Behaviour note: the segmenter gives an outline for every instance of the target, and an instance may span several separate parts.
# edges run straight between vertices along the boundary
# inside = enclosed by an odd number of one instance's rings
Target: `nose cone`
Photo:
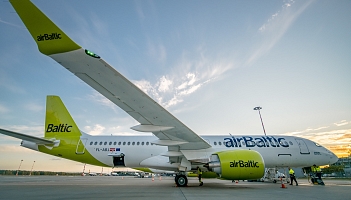
[[[336,163],[338,160],[338,158],[334,153],[330,152],[331,153],[330,158],[330,164]]]

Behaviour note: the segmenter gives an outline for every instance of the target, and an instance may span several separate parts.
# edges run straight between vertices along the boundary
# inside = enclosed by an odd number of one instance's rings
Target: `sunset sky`
[[[238,1],[231,0],[215,1],[107,1],[77,1],[59,0],[53,1],[33,0],[36,5],[79,45],[96,53],[122,74],[142,89],[199,135],[246,135],[259,135],[263,134],[258,112],[252,109],[257,106],[262,106],[261,112],[267,134],[299,136],[313,140],[327,147],[340,156],[350,155],[351,129],[351,17],[350,13],[351,1],[305,0]],[[9,2],[1,1],[0,9],[0,128],[42,137],[44,130],[45,105],[46,95],[59,95],[82,131],[94,135],[134,135],[139,134],[129,128],[139,123],[53,60],[38,51],[36,44]],[[21,168],[30,170],[35,159],[35,170],[82,171],[83,164],[58,158],[29,150],[19,146],[20,140],[6,136],[0,135],[0,169],[17,169],[21,159],[25,160]],[[86,168],[100,172],[101,168],[89,166]]]

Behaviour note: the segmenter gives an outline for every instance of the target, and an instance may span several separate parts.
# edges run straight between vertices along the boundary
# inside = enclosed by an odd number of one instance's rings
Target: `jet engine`
[[[212,154],[210,158],[210,162],[205,165],[209,171],[212,171],[218,174],[221,178],[231,180],[242,180],[259,179],[263,177],[265,169],[264,161],[260,153],[256,151],[252,150],[245,150],[241,149],[239,150],[232,150],[219,152]]]

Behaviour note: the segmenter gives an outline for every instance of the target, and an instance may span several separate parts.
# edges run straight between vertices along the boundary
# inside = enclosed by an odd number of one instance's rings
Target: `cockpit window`
[[[321,145],[317,143],[314,144],[318,147],[321,147]]]

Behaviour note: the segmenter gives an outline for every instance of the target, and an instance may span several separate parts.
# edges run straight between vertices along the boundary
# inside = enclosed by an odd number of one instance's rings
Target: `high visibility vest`
[[[317,167],[315,167],[315,171],[317,172],[321,172],[321,170],[319,166]]]
[[[202,173],[201,169],[199,167],[198,172],[198,174],[201,175]]]
[[[290,169],[289,172],[290,175],[294,174],[294,170],[292,169]]]

